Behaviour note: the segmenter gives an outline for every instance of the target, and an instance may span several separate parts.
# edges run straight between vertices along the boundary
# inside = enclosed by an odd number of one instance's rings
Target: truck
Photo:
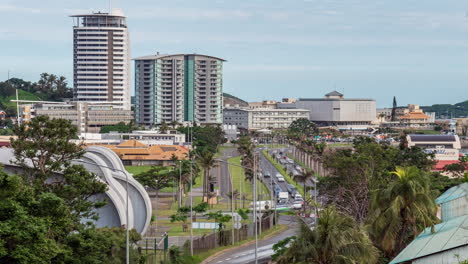
[[[287,192],[279,192],[277,197],[278,201],[279,204],[283,204],[287,202],[289,197],[289,193]]]

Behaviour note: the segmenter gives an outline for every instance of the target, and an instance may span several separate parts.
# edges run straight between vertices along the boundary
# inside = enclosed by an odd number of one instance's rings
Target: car
[[[297,193],[296,193],[294,197],[294,199],[299,199],[299,198],[303,200],[303,198],[301,194]]]
[[[286,186],[289,193],[293,198],[297,192],[297,190],[295,186],[291,184],[287,184]]]
[[[278,174],[280,173],[276,174],[276,179],[277,177],[278,182],[284,182],[285,181],[284,177],[280,174]]]
[[[266,171],[267,172],[264,172],[263,176],[264,178],[268,178],[272,176],[271,175],[270,172]]]
[[[295,201],[292,205],[292,208],[295,209],[301,209],[303,205],[303,202],[299,201]]]

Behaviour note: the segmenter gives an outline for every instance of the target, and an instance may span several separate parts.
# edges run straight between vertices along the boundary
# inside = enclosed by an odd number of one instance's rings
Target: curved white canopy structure
[[[73,162],[76,164],[81,164],[89,171],[97,175],[101,181],[107,184],[108,189],[105,193],[92,198],[93,199],[103,199],[108,202],[105,206],[97,210],[100,217],[95,223],[97,227],[111,227],[124,225],[136,229],[139,233],[144,234],[148,228],[150,224],[152,210],[150,199],[144,187],[133,178],[131,174],[127,172],[118,156],[111,150],[107,148],[98,146],[87,147],[84,157],[79,161]],[[0,149],[0,164],[4,165],[7,172],[17,173],[20,168],[12,162],[14,155],[12,149]],[[128,209],[129,213],[128,224],[126,220],[126,200],[127,194],[126,185],[128,179],[128,190],[129,200]]]

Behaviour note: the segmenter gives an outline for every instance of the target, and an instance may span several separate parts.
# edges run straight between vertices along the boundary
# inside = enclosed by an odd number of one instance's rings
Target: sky
[[[112,8],[123,8],[129,26],[132,57],[161,53],[197,53],[220,57],[228,60],[224,65],[224,91],[249,101],[266,100],[279,100],[283,98],[318,98],[333,90],[344,93],[347,98],[375,98],[379,107],[390,107],[395,95],[399,105],[413,104],[428,105],[439,103],[457,103],[468,99],[468,1],[454,0],[231,0],[112,0]],[[0,80],[5,80],[9,70],[11,76],[36,81],[42,71],[65,76],[72,82],[72,20],[69,15],[109,10],[108,0],[0,0]]]

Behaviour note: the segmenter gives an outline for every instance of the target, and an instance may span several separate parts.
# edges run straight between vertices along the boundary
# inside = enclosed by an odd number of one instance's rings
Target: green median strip
[[[300,184],[299,184],[292,180],[291,176],[287,173],[283,167],[279,164],[268,154],[266,150],[263,150],[262,152],[265,157],[270,161],[279,172],[281,174],[282,174],[287,182],[294,185],[297,189],[300,194],[303,194],[304,192],[303,186]],[[274,177],[274,175],[271,176]]]

